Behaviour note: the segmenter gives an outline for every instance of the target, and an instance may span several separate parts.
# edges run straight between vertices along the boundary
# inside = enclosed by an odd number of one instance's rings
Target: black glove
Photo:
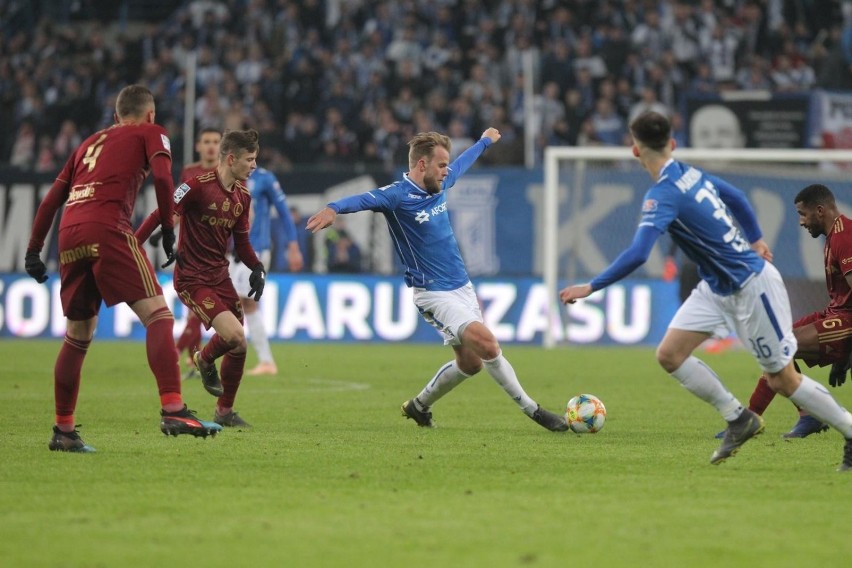
[[[45,282],[48,278],[45,265],[40,258],[40,252],[36,250],[31,249],[26,252],[25,261],[25,271],[38,282],[41,283]]]
[[[254,300],[259,302],[265,285],[265,276],[266,274],[262,263],[258,263],[253,269],[249,279],[250,289],[248,295],[250,299],[254,293]]]
[[[832,364],[829,376],[829,384],[833,387],[838,387],[843,385],[846,380],[846,374],[849,369],[848,363],[835,363]]]
[[[165,268],[172,264],[176,259],[176,254],[174,250],[175,238],[174,228],[162,227],[161,231],[162,245],[164,251],[167,256],[167,261],[160,267]]]
[[[156,231],[149,237],[148,242],[152,245],[156,247],[159,246],[163,236],[161,231]]]

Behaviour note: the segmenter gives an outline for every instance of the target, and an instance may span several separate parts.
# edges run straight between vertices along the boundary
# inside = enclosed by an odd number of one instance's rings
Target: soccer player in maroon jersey
[[[220,146],[222,135],[218,129],[212,128],[204,128],[199,133],[196,140],[195,149],[199,156],[200,160],[187,165],[182,170],[180,174],[180,182],[184,181],[215,169],[218,163]],[[202,335],[201,322],[191,309],[189,310],[184,328],[176,343],[176,347],[179,353],[187,352],[187,364],[190,368],[188,372],[184,374],[184,378],[190,378],[197,372],[192,359],[194,353],[199,349]]]
[[[794,199],[800,223],[814,238],[825,235],[824,253],[825,275],[830,302],[824,310],[809,314],[794,323],[794,333],[798,343],[796,358],[804,361],[809,367],[832,365],[828,383],[833,387],[842,385],[852,362],[852,219],[840,214],[833,194],[825,185],[815,184],[802,189]],[[827,430],[828,426],[800,409],[800,418],[791,431],[784,434],[784,438],[800,438]],[[776,394],[761,376],[750,399],[749,409],[762,415]]]
[[[181,228],[176,260],[174,284],[181,301],[195,313],[207,329],[213,327],[215,333],[203,349],[194,354],[194,361],[200,373],[205,389],[218,398],[213,422],[225,426],[250,426],[232,409],[244,370],[247,345],[244,331],[242,306],[229,276],[229,263],[227,255],[229,240],[233,238],[235,252],[242,262],[251,269],[249,297],[259,301],[265,284],[265,270],[249,241],[251,195],[245,183],[257,166],[258,133],[253,130],[225,132],[220,145],[219,163],[216,169],[185,181],[174,192],[175,211],[180,217]],[[155,210],[136,231],[138,239],[145,240],[163,218]],[[220,379],[215,362],[219,357],[223,358]]]
[[[152,93],[146,87],[131,85],[121,90],[116,100],[115,125],[87,137],[70,157],[37,211],[25,260],[26,272],[40,283],[47,280],[46,268],[40,257],[46,235],[59,208],[66,204],[59,228],[59,254],[62,307],[67,320],[66,336],[55,363],[55,406],[56,420],[49,450],[91,452],[95,450],[82,441],[75,424],[75,413],[82,365],[96,328],[101,301],[110,306],[123,302],[128,304],[146,328],[146,346],[149,365],[157,381],[162,406],[160,428],[166,435],[191,434],[205,437],[221,430],[220,425],[199,420],[182,402],[178,356],[173,341],[173,316],[166,304],[152,266],[133,234],[130,220],[139,189],[148,174],[152,172],[158,203],[157,216],[163,225],[162,245],[167,255],[173,255],[174,241],[170,143],[165,130],[154,123],[155,105]]]

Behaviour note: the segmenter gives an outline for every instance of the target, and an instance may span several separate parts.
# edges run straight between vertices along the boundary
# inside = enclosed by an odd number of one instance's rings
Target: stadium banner
[[[809,93],[780,94],[763,91],[735,91],[712,95],[697,93],[686,93],[683,104],[683,114],[686,127],[685,138],[689,147],[699,148],[812,148],[812,108],[815,98]]]
[[[542,220],[544,216],[543,173],[541,169],[505,168],[475,168],[462,177],[448,194],[448,204],[457,239],[472,277],[531,278],[541,276],[544,250]],[[624,168],[619,164],[600,164],[586,168],[582,202],[572,198],[573,175],[567,169],[561,176],[566,190],[560,193],[560,226],[558,243],[561,267],[570,261],[576,270],[569,277],[586,281],[607,267],[630,243],[636,229],[644,195],[651,181],[638,167]],[[775,262],[785,278],[823,279],[822,244],[801,228],[791,199],[803,187],[811,183],[824,183],[832,188],[847,187],[849,183],[835,172],[806,172],[801,174],[769,168],[749,173],[715,164],[712,170],[744,190],[754,206],[766,240],[775,253]],[[24,272],[24,257],[35,212],[50,183],[41,176],[14,177],[8,172],[0,172],[0,273]],[[383,217],[367,211],[345,216],[346,227],[369,259],[369,272],[390,276],[400,273]],[[375,188],[381,182],[378,176],[350,176],[349,181],[336,181],[334,186],[315,188],[317,193],[288,196],[288,202],[311,214],[336,197]],[[661,277],[668,239],[664,235],[646,263],[631,276],[640,280]],[[42,255],[50,271],[59,269],[55,224]],[[139,220],[157,205],[152,185],[144,187],[136,207]],[[314,272],[324,272],[325,245],[323,232],[314,235]],[[146,243],[145,250],[154,266],[165,261],[163,251]],[[849,191],[835,191],[842,211],[852,211]],[[626,148],[625,164],[634,164]]]
[[[819,114],[819,128],[817,134],[820,146],[827,149],[852,149],[852,94],[844,93],[820,91],[817,95]],[[845,163],[844,167],[848,169],[850,165]]]
[[[677,284],[656,280],[626,280],[594,294],[588,300],[560,310],[561,322],[551,322],[548,317],[549,307],[557,304],[558,298],[546,298],[544,284],[537,278],[477,279],[475,283],[486,323],[502,343],[540,345],[545,327],[554,325],[558,341],[581,345],[656,345],[663,337],[667,324],[679,305]],[[303,342],[407,342],[440,343],[440,336],[420,316],[412,302],[412,291],[397,277],[269,274],[261,304],[269,337],[274,341]],[[0,338],[62,338],[65,332],[65,320],[62,314],[58,274],[53,273],[44,285],[23,274],[0,274]],[[122,304],[112,308],[102,307],[96,332],[97,340],[127,339],[144,341],[144,329],[130,308]],[[159,278],[166,300],[176,317],[175,336],[184,328],[187,310],[176,297],[170,274],[160,273]]]

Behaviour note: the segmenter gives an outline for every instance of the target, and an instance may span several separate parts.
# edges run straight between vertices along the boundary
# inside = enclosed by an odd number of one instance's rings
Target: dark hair
[[[220,156],[223,157],[231,154],[238,155],[244,152],[256,152],[260,149],[258,140],[259,136],[257,131],[252,128],[247,130],[230,130],[225,132],[220,144]]]
[[[812,184],[801,190],[795,197],[793,203],[801,203],[808,208],[812,208],[821,205],[825,207],[835,207],[836,205],[834,196],[830,189],[824,185],[820,184]]]
[[[204,134],[213,133],[218,134],[221,138],[222,133],[220,129],[212,127],[205,127],[198,132],[196,136],[196,141],[199,142]]]
[[[154,98],[152,92],[147,88],[138,84],[124,87],[119,93],[116,100],[116,115],[120,118],[141,116],[147,111],[149,105],[153,107],[154,103]]]
[[[671,137],[671,125],[668,119],[663,115],[659,113],[651,111],[646,111],[641,114],[632,121],[629,127],[631,134],[637,142],[656,151],[662,151],[668,143]]]

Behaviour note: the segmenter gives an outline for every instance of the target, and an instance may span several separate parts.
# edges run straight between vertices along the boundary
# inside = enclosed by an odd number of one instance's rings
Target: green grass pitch
[[[465,383],[433,408],[438,429],[421,429],[399,415],[399,404],[414,395],[451,355],[449,347],[400,345],[275,344],[280,377],[245,378],[236,407],[255,427],[249,431],[227,430],[214,439],[166,438],[158,430],[158,398],[141,343],[94,341],[85,365],[77,417],[84,439],[98,450],[90,456],[47,451],[53,415],[52,369],[60,341],[0,341],[0,421],[0,567],[262,566],[315,567],[712,566],[848,566],[852,555],[850,532],[852,476],[835,472],[842,455],[842,437],[835,431],[790,443],[779,438],[797,419],[793,406],[781,397],[767,410],[767,432],[721,466],[708,465],[722,422],[713,409],[692,397],[657,366],[651,349],[573,348],[554,350],[508,346],[504,350],[528,392],[545,406],[558,411],[572,395],[587,391],[602,398],[609,413],[603,431],[593,435],[547,433],[523,415],[484,372]],[[742,401],[747,401],[756,377],[756,365],[744,350],[702,356]],[[183,383],[185,400],[205,418],[211,418],[214,401],[195,380]],[[831,391],[845,407],[852,405],[852,384]],[[825,384],[827,371],[816,369],[811,376]]]

